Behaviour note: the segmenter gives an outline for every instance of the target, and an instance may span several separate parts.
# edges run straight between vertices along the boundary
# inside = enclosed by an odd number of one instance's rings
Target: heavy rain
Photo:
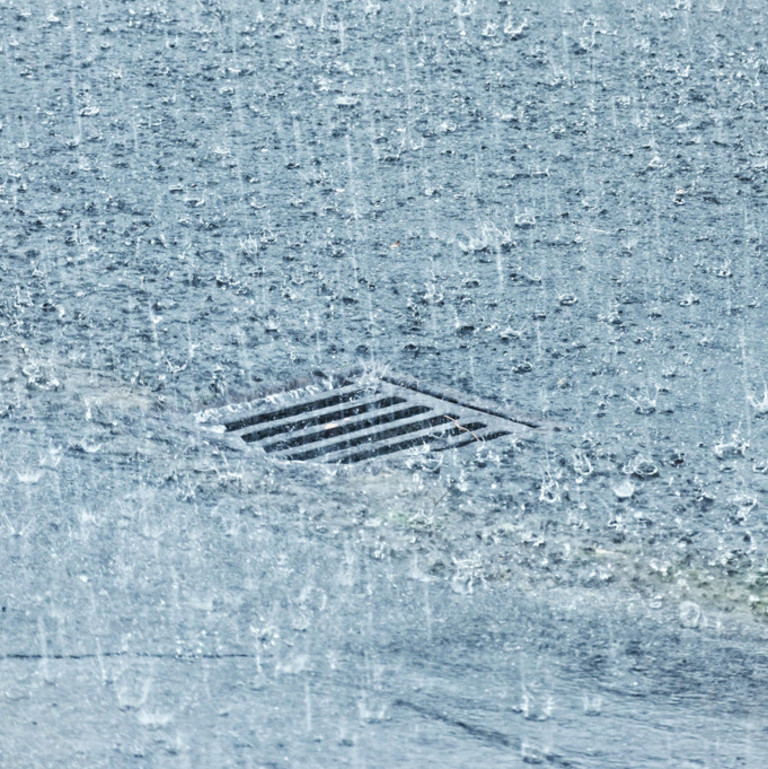
[[[4,767],[521,767],[688,767],[764,769],[768,760],[768,435],[766,207],[768,184],[768,11],[759,0],[554,0],[524,3],[494,0],[0,0],[0,764]],[[202,429],[196,414],[292,387],[314,373],[393,370],[558,427],[437,452],[429,444],[351,464],[284,460]]]

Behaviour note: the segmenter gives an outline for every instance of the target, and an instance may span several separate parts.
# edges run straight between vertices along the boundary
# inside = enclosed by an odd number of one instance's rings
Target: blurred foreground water
[[[768,569],[764,507],[768,468],[764,236],[766,176],[764,8],[750,2],[550,3],[524,9],[507,3],[123,2],[34,7],[10,0],[0,5],[0,553],[0,762],[4,766],[390,766],[760,767],[768,754]],[[569,429],[527,444],[498,441],[446,454],[412,453],[345,469],[272,463],[257,452],[236,452],[197,430],[194,411],[325,369],[373,362],[565,423]]]

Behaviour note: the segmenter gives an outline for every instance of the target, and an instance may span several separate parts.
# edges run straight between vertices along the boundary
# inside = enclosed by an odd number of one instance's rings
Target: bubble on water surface
[[[692,601],[683,601],[679,607],[679,616],[680,624],[685,628],[697,628],[703,620],[701,610],[698,604]]]
[[[634,483],[628,479],[626,479],[613,486],[613,491],[620,500],[625,500],[631,498],[634,494],[636,490],[636,487]]]

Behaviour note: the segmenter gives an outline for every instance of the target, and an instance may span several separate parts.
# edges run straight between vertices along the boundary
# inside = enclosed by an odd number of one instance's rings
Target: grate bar
[[[364,460],[431,443],[439,439],[465,434],[467,430],[478,430],[485,426],[481,423],[470,423],[469,425],[460,427],[453,427],[446,431],[440,431],[424,432],[402,441],[375,446],[343,457],[339,461],[345,464]],[[443,447],[441,450],[465,444],[461,443]],[[466,442],[474,442],[473,438]]]
[[[431,396],[439,400],[484,413],[531,428],[537,428],[542,427],[542,423],[532,419],[509,415],[497,407],[479,399],[458,393],[454,393],[448,390],[439,391],[401,376],[389,375],[381,375],[382,380],[398,387],[408,389],[420,394]]]
[[[348,402],[359,398],[361,391],[360,385],[349,385],[329,392],[333,395],[327,395],[318,399],[305,400],[292,405],[246,417],[230,422],[225,422],[224,426],[227,432],[237,431],[247,427],[291,417],[311,411]]]
[[[405,399],[393,396],[374,400],[362,401],[352,406],[340,409],[336,405],[310,412],[308,416],[302,415],[297,418],[277,420],[269,426],[255,431],[241,433],[241,437],[247,442],[256,442],[288,432],[294,432],[349,419],[354,416],[384,409],[407,402]]]
[[[338,441],[325,445],[321,445],[309,450],[289,455],[289,459],[311,459],[317,456],[345,450],[369,443],[382,441],[408,434],[412,434],[439,426],[443,427],[446,433],[451,421],[459,419],[454,415],[442,413],[427,417],[422,415],[402,420],[392,427],[382,430],[370,429],[345,440]]]
[[[488,441],[513,434],[513,432],[508,430],[498,430],[494,431],[486,426],[486,432],[480,429],[470,428],[468,426],[457,431],[456,435],[461,436],[461,440],[433,447],[433,451],[444,451],[450,449],[459,448],[478,441]],[[469,429],[472,435],[466,434]]]
[[[430,407],[423,405],[413,405],[405,408],[384,410],[374,415],[353,421],[351,417],[342,424],[332,423],[320,430],[293,435],[289,438],[263,445],[265,451],[270,452],[284,450],[312,443],[329,440],[340,436],[395,422],[403,424],[406,419],[431,411]]]

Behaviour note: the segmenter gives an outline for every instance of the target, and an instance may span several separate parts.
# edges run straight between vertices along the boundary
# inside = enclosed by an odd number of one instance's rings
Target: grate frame
[[[417,447],[431,451],[443,451],[508,436],[523,437],[553,425],[544,421],[511,413],[493,402],[447,388],[439,388],[393,371],[355,369],[344,374],[326,374],[317,370],[310,381],[251,399],[207,409],[195,415],[199,426],[228,440],[239,448],[258,448],[274,459],[292,462],[315,462],[349,464],[375,459]]]

